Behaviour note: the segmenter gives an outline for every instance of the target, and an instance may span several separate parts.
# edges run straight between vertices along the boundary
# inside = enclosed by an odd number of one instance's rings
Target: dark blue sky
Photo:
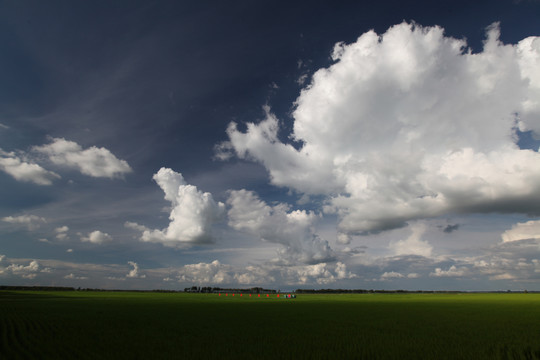
[[[285,286],[321,286],[430,288],[434,287],[481,288],[524,286],[531,276],[498,268],[493,273],[477,271],[474,264],[484,261],[494,266],[500,246],[536,239],[535,235],[501,243],[501,233],[535,219],[538,209],[526,202],[536,190],[517,198],[502,195],[472,203],[460,199],[470,195],[457,195],[420,175],[399,181],[399,190],[411,198],[445,197],[446,204],[431,214],[418,210],[383,219],[374,215],[372,225],[359,225],[367,216],[348,201],[384,204],[384,200],[368,199],[351,190],[362,160],[376,167],[356,149],[348,154],[360,162],[341,167],[338,154],[326,174],[336,174],[325,191],[312,182],[326,166],[323,160],[314,168],[284,154],[289,143],[298,151],[314,138],[294,134],[298,96],[316,87],[311,75],[340,61],[331,57],[336,42],[351,44],[371,29],[381,36],[392,26],[406,22],[426,28],[438,26],[444,29],[444,37],[465,40],[472,54],[482,53],[487,27],[499,21],[501,43],[513,45],[530,36],[539,36],[540,3],[536,1],[495,1],[384,1],[370,2],[348,1],[212,1],[204,2],[170,1],[15,1],[0,2],[0,197],[0,283],[78,284],[108,287],[177,288],[189,283]],[[277,119],[277,137],[264,146],[252,135],[246,137],[246,157],[226,130],[231,122],[237,123],[237,135],[248,134],[247,122],[258,124],[266,119],[265,105]],[[165,188],[153,176],[166,167],[184,178],[173,182],[187,192],[192,184],[198,190],[173,200],[163,199]],[[527,120],[515,143],[537,154],[534,120]],[[471,137],[471,143],[458,149],[472,148],[489,157],[504,147]],[[391,87],[373,91],[378,108],[393,107]],[[240,213],[263,211],[249,226],[234,214],[237,206]],[[172,210],[193,200],[195,217]],[[367,124],[362,133],[383,121],[375,116],[356,119]],[[217,160],[219,145],[228,144],[229,160]],[[410,90],[418,104],[428,103],[421,91]],[[525,258],[532,275],[539,254]],[[337,130],[342,113],[326,120]],[[393,131],[389,128],[376,143],[385,144]],[[492,194],[500,194],[498,185],[486,179]],[[304,218],[288,228],[293,213]],[[410,174],[395,167],[396,180]],[[504,214],[493,221],[490,206]],[[425,131],[438,144],[440,132]],[[33,259],[39,263],[39,270],[26,269]],[[213,201],[197,203],[207,191]],[[134,276],[125,277],[134,266],[127,262],[137,263]],[[383,157],[390,144],[383,149],[371,148]],[[375,179],[382,173],[361,170]],[[342,108],[354,108],[354,104],[345,99]],[[187,235],[193,224],[200,235]],[[465,238],[478,238],[470,249]],[[337,147],[327,143],[325,156]],[[515,179],[528,179],[531,174],[517,174]],[[457,229],[449,234],[439,230],[448,227]],[[493,98],[508,98],[493,90]],[[463,260],[468,251],[476,260]],[[178,178],[169,174],[163,184]],[[447,74],[442,66],[434,74]],[[489,130],[483,137],[496,139]],[[350,76],[366,70],[357,67]],[[423,190],[416,195],[418,180]],[[291,177],[292,168],[301,175]],[[437,286],[441,278],[449,281]]]

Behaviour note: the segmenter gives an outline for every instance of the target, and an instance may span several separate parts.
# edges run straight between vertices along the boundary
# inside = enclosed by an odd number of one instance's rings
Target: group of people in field
[[[293,299],[296,298],[296,295],[294,294],[277,294],[278,299],[280,296],[281,295],[281,297],[290,299],[293,298]],[[270,294],[266,294],[266,297],[270,297]],[[229,294],[230,293],[225,293],[225,296],[228,296]],[[242,298],[243,294],[241,293],[238,295],[241,296]],[[230,295],[235,296],[235,292]],[[252,295],[250,292],[249,294],[250,298]],[[261,297],[261,294],[258,294],[258,297]],[[219,296],[223,295],[221,294],[223,293],[219,293]],[[237,295],[239,294],[236,294]]]
[[[277,296],[279,299],[279,297],[291,299],[292,298],[296,298],[296,295],[294,294],[279,294],[278,292]],[[268,294],[267,295],[268,297]]]

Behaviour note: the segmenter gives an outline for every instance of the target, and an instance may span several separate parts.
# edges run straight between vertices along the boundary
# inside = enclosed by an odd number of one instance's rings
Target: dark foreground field
[[[303,295],[291,300],[272,298],[226,297],[213,294],[81,292],[0,292],[0,359],[277,359],[540,359],[540,294],[411,294]]]

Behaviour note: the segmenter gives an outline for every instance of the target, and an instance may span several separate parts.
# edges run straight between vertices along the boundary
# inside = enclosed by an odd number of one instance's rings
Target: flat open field
[[[0,359],[227,359],[495,359],[540,359],[540,294],[370,294],[348,295],[299,295],[297,299],[268,298],[220,296],[213,294],[97,292],[0,292]]]

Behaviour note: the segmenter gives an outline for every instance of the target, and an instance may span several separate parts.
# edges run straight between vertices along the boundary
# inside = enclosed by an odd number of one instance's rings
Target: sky
[[[32,285],[114,289],[182,289],[193,286],[282,289],[321,288],[433,290],[540,290],[540,2],[532,0],[468,1],[142,1],[21,1],[0,1],[0,285]]]

